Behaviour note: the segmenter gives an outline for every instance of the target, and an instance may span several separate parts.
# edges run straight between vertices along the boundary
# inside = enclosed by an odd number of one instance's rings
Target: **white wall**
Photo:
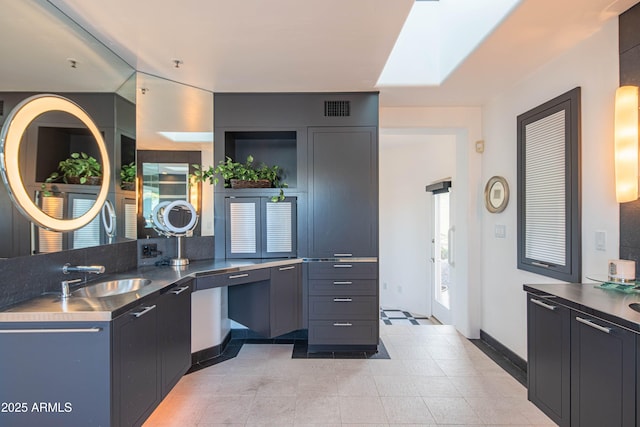
[[[451,176],[455,183],[455,135],[435,135],[426,130],[392,130],[381,130],[379,155],[380,183],[379,193],[380,201],[380,283],[381,287],[380,300],[382,307],[403,309],[418,314],[431,316],[430,261],[431,251],[432,195],[425,191],[425,186],[437,180]]]
[[[617,258],[619,242],[619,207],[615,200],[613,168],[613,108],[614,94],[618,84],[618,38],[617,17],[614,17],[598,32],[560,57],[542,67],[486,104],[483,110],[483,128],[486,145],[482,167],[482,179],[484,183],[493,175],[504,175],[511,187],[511,200],[505,212],[493,215],[484,210],[482,217],[482,329],[520,356],[526,359],[526,300],[522,288],[523,283],[544,283],[558,281],[541,276],[517,270],[516,214],[517,176],[516,116],[577,86],[582,87],[582,250],[583,278],[594,273],[606,274],[607,258]],[[607,236],[606,251],[595,251],[595,230],[604,230]],[[506,239],[494,238],[495,224],[506,225]]]
[[[456,188],[454,222],[457,226],[454,241],[456,249],[456,289],[452,296],[452,304],[455,304],[453,324],[465,337],[474,338],[479,337],[480,323],[481,273],[481,260],[479,255],[481,248],[480,232],[481,228],[481,155],[475,152],[475,141],[481,139],[481,109],[470,107],[412,108],[393,107],[380,109],[380,134],[404,129],[405,133],[419,135],[427,128],[432,134],[455,135],[456,143]],[[381,244],[381,252],[386,250]],[[385,202],[381,198],[381,205]]]

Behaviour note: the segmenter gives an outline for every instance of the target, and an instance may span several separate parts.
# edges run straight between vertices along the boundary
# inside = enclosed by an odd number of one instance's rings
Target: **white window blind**
[[[290,202],[279,202],[275,203],[271,202],[266,204],[266,229],[267,247],[266,249],[268,253],[285,252],[292,252],[292,208]]]
[[[566,266],[566,202],[565,111],[563,110],[526,125],[525,130],[526,137],[525,166],[527,177],[525,188],[525,204],[526,208],[525,221],[525,257],[539,261],[562,266]]]
[[[136,212],[137,206],[133,203],[125,203],[124,208],[124,220],[125,238],[134,240],[137,239],[137,223]]]
[[[49,253],[61,251],[63,247],[63,233],[51,231],[38,227],[38,247],[37,252],[42,253]],[[42,211],[51,217],[58,219],[63,219],[64,198],[49,196],[42,198]]]
[[[101,218],[98,214],[89,224],[73,232],[73,248],[76,249],[98,246],[100,245],[100,224]],[[84,214],[92,207],[95,202],[96,201],[92,199],[72,198],[72,212],[73,218],[77,218]]]
[[[231,253],[237,254],[242,253],[257,253],[256,231],[256,203],[230,203],[231,245]]]

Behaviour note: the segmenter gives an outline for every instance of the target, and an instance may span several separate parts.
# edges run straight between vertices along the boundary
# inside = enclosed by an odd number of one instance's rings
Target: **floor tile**
[[[467,402],[464,398],[440,398],[424,397],[424,401],[432,414],[437,424],[483,424],[482,420]]]
[[[379,396],[397,397],[402,396],[420,396],[419,388],[417,384],[414,376],[406,375],[394,375],[392,376],[374,376],[375,385]]]
[[[201,423],[210,422],[216,422],[221,424],[228,423],[245,423],[249,414],[248,409],[250,408],[254,398],[247,396],[220,396],[215,399],[204,410],[199,422]]]
[[[373,376],[367,375],[348,375],[336,377],[337,382],[338,394],[340,396],[378,396],[378,392],[376,386]]]
[[[296,425],[301,424],[332,424],[334,423],[339,424],[341,421],[341,415],[338,397],[331,396],[319,397],[298,397],[295,402],[295,421]]]
[[[387,420],[382,402],[379,397],[339,397],[340,412],[342,423],[349,424],[353,424],[362,423],[366,424],[377,423],[387,423]]]
[[[288,397],[279,397],[257,396],[252,403],[247,419],[247,425],[272,425],[277,426],[292,425],[294,422],[296,403],[295,399]]]
[[[435,421],[423,399],[416,397],[383,397],[381,398],[387,418],[390,423],[412,423],[435,424]]]

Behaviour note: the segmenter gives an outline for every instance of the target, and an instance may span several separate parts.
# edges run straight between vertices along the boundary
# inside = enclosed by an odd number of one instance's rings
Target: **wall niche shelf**
[[[249,155],[253,156],[255,165],[263,163],[269,166],[278,165],[283,171],[281,182],[287,184],[289,188],[297,188],[297,131],[283,131],[224,131],[225,142],[224,151],[225,157],[229,157],[238,162],[244,163]]]

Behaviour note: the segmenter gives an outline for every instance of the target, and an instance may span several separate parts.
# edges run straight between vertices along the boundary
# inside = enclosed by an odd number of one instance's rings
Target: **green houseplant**
[[[135,162],[130,162],[132,163],[122,165],[120,172],[121,183],[120,185],[122,189],[129,190],[133,190],[135,186],[134,186],[137,171]]]
[[[193,176],[196,181],[204,182],[206,181],[216,186],[221,177],[224,181],[224,187],[239,188],[280,188],[280,192],[278,196],[274,196],[270,199],[275,202],[284,200],[284,195],[283,188],[287,187],[287,183],[281,183],[282,168],[276,165],[268,166],[263,163],[255,165],[253,156],[249,155],[244,163],[236,162],[227,156],[225,160],[221,160],[216,167],[210,166],[207,169],[200,165],[194,164],[193,166],[195,170]]]
[[[93,157],[83,152],[78,153],[74,152],[66,159],[58,163],[58,170],[50,174],[45,180],[41,187],[46,197],[52,194],[46,188],[46,184],[50,184],[61,180],[65,183],[72,184],[100,185],[102,176],[101,164]]]

